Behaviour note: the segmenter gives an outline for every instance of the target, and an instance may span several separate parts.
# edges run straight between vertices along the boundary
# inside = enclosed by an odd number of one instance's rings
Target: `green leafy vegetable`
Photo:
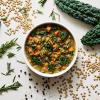
[[[36,35],[36,32],[31,32],[32,37],[33,36]]]
[[[48,0],[40,0],[38,3],[43,7],[47,1]]]
[[[45,31],[41,31],[36,33],[39,35],[47,35],[49,33]]]
[[[67,32],[60,32],[61,39],[64,40],[65,40],[67,36]]]
[[[85,45],[89,46],[93,46],[97,44],[100,44],[100,22],[99,24],[100,20],[100,9],[99,9],[88,4],[86,4],[76,0],[55,0],[56,5],[64,12],[74,17],[75,18],[80,20],[88,24],[95,25],[96,25],[95,27],[88,32],[86,34],[81,40],[82,44]]]
[[[85,45],[89,46],[93,46],[97,44],[100,44],[100,22],[99,24],[94,27],[94,28],[87,32],[85,36],[83,36],[83,38],[81,40],[82,44]]]
[[[32,61],[37,64],[39,65],[43,64],[42,63],[38,57],[32,57]]]
[[[69,62],[68,58],[60,56],[59,59],[60,64],[63,65],[69,64]]]
[[[11,75],[12,72],[14,72],[14,69],[11,69],[11,63],[7,63],[7,72],[4,74],[5,73],[0,73],[2,74],[6,76]]]
[[[9,52],[7,56],[9,57],[7,58],[11,58],[15,56],[15,54],[10,52]]]
[[[57,37],[53,37],[53,41],[56,42],[57,42]]]
[[[86,4],[77,0],[57,0],[60,1],[67,6],[77,11],[81,11],[80,12],[92,17],[99,18],[100,18],[100,9],[99,9],[88,4]]]
[[[36,32],[37,30],[35,32],[31,32],[31,34],[32,36],[37,35],[47,35],[49,33],[45,31],[40,31]]]
[[[45,49],[49,50],[47,51],[52,51],[53,49],[52,45],[48,43],[45,43],[44,45]]]
[[[48,70],[53,72],[55,69],[55,65],[51,64],[48,65]]]
[[[1,45],[0,50],[0,59],[7,51],[7,50],[16,45],[16,40],[18,39],[14,39],[10,41],[8,41],[5,43]]]
[[[58,6],[63,12],[67,13],[69,15],[77,19],[78,19],[88,24],[91,24],[91,25],[97,25],[99,21],[99,19],[88,15],[87,14],[83,13],[78,10],[76,10],[69,6],[71,4],[71,2],[75,2],[75,0],[66,0],[64,4],[63,0],[55,0],[56,5]],[[74,5],[77,3],[74,3]],[[70,2],[70,1],[72,1]],[[69,1],[69,2],[68,1]],[[68,4],[67,3],[68,3]],[[85,9],[85,8],[84,9]]]
[[[31,46],[33,51],[36,50],[36,46],[34,45]]]
[[[13,84],[8,86],[4,85],[0,88],[0,93],[7,92],[9,90],[17,90],[18,88],[22,86],[18,81],[14,83]]]
[[[74,56],[75,52],[70,52],[71,56]]]

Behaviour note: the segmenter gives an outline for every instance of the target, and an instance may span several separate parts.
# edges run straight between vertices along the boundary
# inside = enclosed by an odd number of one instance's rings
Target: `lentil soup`
[[[57,73],[61,71],[66,69],[69,65],[70,64],[74,57],[75,49],[75,41],[73,37],[69,31],[65,28],[62,26],[58,24],[52,23],[45,23],[47,24],[43,24],[37,27],[32,31],[31,32],[28,36],[26,40],[25,46],[25,50],[27,57],[27,58],[29,62],[33,67],[41,72],[45,73],[54,74],[52,73]]]

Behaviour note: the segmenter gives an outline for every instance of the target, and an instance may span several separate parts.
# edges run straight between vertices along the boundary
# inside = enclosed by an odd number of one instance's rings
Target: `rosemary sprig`
[[[7,63],[7,72],[5,73],[1,73],[1,74],[6,76],[11,75],[12,72],[14,72],[14,69],[11,69],[11,63]]]
[[[11,58],[15,56],[15,54],[10,52],[9,52],[7,56],[9,57],[7,58]]]
[[[17,60],[18,63],[25,64],[23,61]]]
[[[53,8],[52,12],[51,12],[49,17],[53,18],[52,19],[52,20],[56,20],[56,16],[58,16],[58,20],[60,21],[60,15],[58,13],[54,11],[54,10]]]
[[[4,85],[0,88],[0,93],[7,92],[9,90],[16,90],[23,85],[20,84],[22,83],[19,83],[18,81],[14,83],[13,84],[8,86]]]
[[[7,42],[1,45],[0,50],[0,58],[2,58],[2,57],[7,51],[7,50],[16,45],[16,43],[17,39],[12,39],[11,41],[7,41]]]
[[[47,1],[48,0],[40,0],[38,3],[43,7]]]

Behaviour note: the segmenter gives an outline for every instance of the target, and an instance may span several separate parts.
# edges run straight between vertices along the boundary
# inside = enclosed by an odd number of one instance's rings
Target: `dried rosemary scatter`
[[[13,39],[10,41],[8,41],[0,46],[0,58],[2,58],[2,57],[7,51],[9,49],[16,45],[16,43],[17,39]]]
[[[47,1],[48,0],[40,0],[38,3],[43,7]]]
[[[18,81],[14,83],[13,84],[8,86],[4,85],[0,88],[0,93],[7,92],[9,90],[16,90],[23,85],[20,84],[22,83],[19,83]]]
[[[59,22],[60,20],[60,15],[56,12],[55,12],[53,8],[52,12],[51,12],[49,17],[53,18],[52,19],[52,20],[56,20],[56,14],[58,17]]]
[[[7,56],[9,57],[7,58],[11,58],[15,56],[15,54],[11,52],[9,52]]]
[[[1,73],[1,74],[6,76],[11,75],[12,72],[14,72],[14,69],[11,69],[11,63],[7,63],[7,72],[5,73]]]

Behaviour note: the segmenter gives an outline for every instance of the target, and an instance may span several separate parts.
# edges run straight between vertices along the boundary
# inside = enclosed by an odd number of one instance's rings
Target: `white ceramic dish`
[[[72,67],[76,60],[78,51],[77,43],[75,37],[72,32],[71,32],[65,27],[67,26],[65,26],[60,23],[51,22],[48,22],[40,24],[33,28],[31,32],[27,35],[24,43],[24,55],[25,61],[28,66],[32,71],[41,76],[46,77],[56,77],[61,75],[65,73]],[[66,66],[66,69],[60,72],[52,74],[43,73],[34,68],[29,62],[27,58],[27,56],[25,50],[25,45],[27,38],[32,31],[39,26],[43,25],[44,24],[57,24],[63,27],[68,30],[71,34],[73,37],[75,41],[76,48],[73,60],[71,62],[67,68]]]

